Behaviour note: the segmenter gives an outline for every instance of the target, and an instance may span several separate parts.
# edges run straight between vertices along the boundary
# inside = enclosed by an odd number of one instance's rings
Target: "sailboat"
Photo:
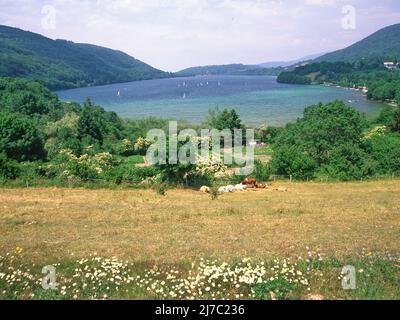
[[[186,93],[184,93],[182,98],[185,99],[186,99]]]
[[[119,91],[118,90],[117,96],[120,97],[121,96],[121,92]]]

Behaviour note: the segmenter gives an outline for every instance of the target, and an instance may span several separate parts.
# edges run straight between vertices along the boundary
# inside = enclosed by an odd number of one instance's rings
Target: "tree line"
[[[11,78],[1,78],[0,83],[0,182],[19,181],[26,182],[40,180],[62,185],[71,180],[80,182],[102,180],[114,185],[125,183],[147,184],[188,182],[188,176],[191,183],[217,183],[216,173],[225,170],[217,163],[201,163],[202,167],[190,165],[139,166],[151,142],[146,140],[147,131],[154,128],[166,129],[169,121],[152,118],[137,120],[121,119],[115,112],[108,112],[88,99],[81,105],[77,103],[65,103],[43,86],[31,80]],[[350,180],[390,174],[400,174],[400,108],[385,108],[374,122],[367,121],[364,115],[339,101],[326,104],[320,104],[306,108],[303,117],[283,128],[270,127],[257,129],[257,138],[272,146],[273,158],[270,163],[257,162],[253,176],[266,182],[272,174],[291,175],[299,179],[303,179],[328,175],[339,180]],[[213,110],[202,127],[233,130],[246,128],[235,110]],[[182,122],[178,130],[194,127]]]

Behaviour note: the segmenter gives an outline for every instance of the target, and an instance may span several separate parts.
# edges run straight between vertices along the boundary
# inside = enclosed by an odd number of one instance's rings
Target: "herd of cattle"
[[[234,186],[234,185],[223,186],[218,189],[218,193],[222,194],[225,193],[232,193],[238,191],[242,192],[247,190],[248,189],[267,189],[267,185],[263,183],[258,183],[256,179],[250,178],[246,178],[246,179],[241,182],[241,183]],[[211,188],[207,186],[203,186],[200,188],[200,192],[205,193],[209,193],[211,192]],[[287,188],[284,188],[280,187],[282,188],[278,188],[275,190],[282,192],[288,192]]]

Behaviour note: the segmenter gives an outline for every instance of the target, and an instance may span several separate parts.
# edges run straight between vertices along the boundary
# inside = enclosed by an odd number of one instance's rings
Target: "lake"
[[[207,116],[209,109],[218,108],[233,108],[238,112],[243,122],[249,125],[282,125],[293,121],[302,116],[305,107],[316,103],[333,101],[339,99],[370,116],[378,114],[383,105],[369,101],[358,91],[334,87],[278,84],[275,77],[267,76],[199,76],[195,77],[177,78],[141,81],[60,91],[56,92],[62,101],[83,102],[86,97],[90,97],[92,101],[110,111],[114,111],[122,117],[131,118],[159,117],[174,120],[186,120],[191,123],[199,125]]]

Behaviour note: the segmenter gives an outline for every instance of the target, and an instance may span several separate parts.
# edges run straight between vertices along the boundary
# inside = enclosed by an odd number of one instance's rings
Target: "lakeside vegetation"
[[[389,70],[384,67],[383,60],[375,59],[376,60],[362,61],[357,63],[337,62],[329,62],[313,63],[298,67],[292,71],[284,71],[278,77],[277,81],[282,83],[297,84],[319,84],[338,85],[343,87],[357,89],[362,88],[367,90],[367,97],[372,100],[388,102],[400,105],[400,70]]]
[[[112,185],[128,184],[145,185],[155,185],[159,183],[173,183],[197,186],[203,183],[218,184],[222,173],[227,171],[222,164],[217,164],[211,161],[197,165],[185,165],[139,166],[151,142],[145,139],[148,130],[156,128],[166,129],[169,121],[158,119],[130,120],[120,118],[113,112],[108,112],[88,100],[82,105],[62,102],[46,88],[30,80],[5,78],[0,80],[0,178],[3,184],[18,180],[24,185],[30,185],[36,181],[46,181],[50,185],[62,185],[102,180]],[[259,148],[258,155],[268,156],[268,161],[256,161],[254,177],[262,181],[268,181],[271,175],[287,175],[299,180],[310,180],[328,176],[334,180],[355,180],[400,174],[400,113],[399,108],[384,108],[378,119],[368,122],[362,114],[340,101],[307,107],[304,113],[304,117],[283,128],[266,127],[256,129],[256,138],[269,146],[265,153]],[[245,129],[244,125],[234,110],[216,110],[211,112],[203,127],[220,129]],[[178,130],[191,127],[188,123],[180,123]],[[236,181],[234,177],[223,175],[225,180]]]
[[[400,69],[389,70],[384,66],[384,62],[396,62],[400,60],[400,48],[398,39],[400,38],[400,24],[396,24],[382,29],[362,40],[344,49],[326,54],[314,60],[309,63],[298,66],[292,70],[283,71],[278,77],[278,82],[293,84],[321,84],[336,85],[348,88],[367,90],[367,95],[369,99],[387,102],[400,105]]]

